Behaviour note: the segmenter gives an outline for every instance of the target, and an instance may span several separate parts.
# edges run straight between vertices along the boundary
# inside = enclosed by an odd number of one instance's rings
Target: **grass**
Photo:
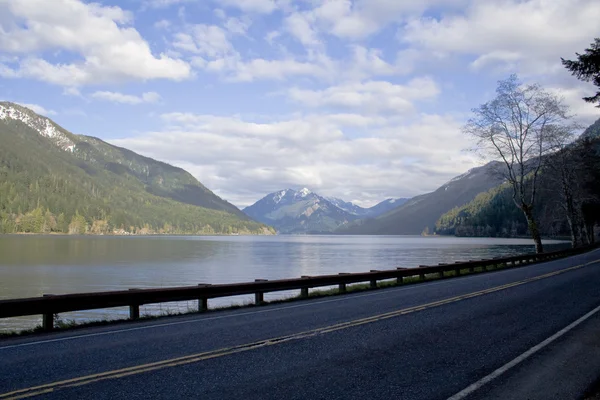
[[[402,283],[398,283],[396,279],[380,281],[377,284],[377,288],[372,288],[369,283],[347,284],[345,292],[340,292],[338,288],[322,289],[316,289],[309,292],[308,298],[312,298],[336,296],[352,293],[409,285],[419,283],[451,278],[456,276],[455,271],[448,271],[440,274],[426,274],[424,281],[417,275],[403,278]],[[71,319],[62,320],[58,315],[55,315],[54,324],[54,332],[100,326],[113,325],[130,322],[132,321],[128,319],[103,319],[81,322]],[[234,310],[242,308],[258,307],[270,304],[278,304],[292,302],[307,299],[299,294],[289,298],[266,301],[258,305],[249,301],[244,303],[211,308],[203,313],[209,313],[227,310]],[[168,317],[197,314],[198,310],[188,305],[187,311],[161,310],[160,314],[145,314],[141,315],[138,321],[149,321],[164,317]],[[44,332],[41,325],[29,329],[16,331],[0,332],[0,339],[27,336]],[[460,269],[461,276],[507,268],[507,264],[497,264],[486,267],[475,267],[472,272],[468,269]]]

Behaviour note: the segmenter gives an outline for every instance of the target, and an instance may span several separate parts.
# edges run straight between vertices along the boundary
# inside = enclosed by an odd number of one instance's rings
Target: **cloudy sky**
[[[560,64],[560,57],[572,58],[600,35],[600,0],[141,0],[0,0],[0,98],[24,104],[50,117],[74,133],[87,134],[185,168],[216,193],[239,206],[249,205],[266,194],[284,188],[307,187],[322,194],[337,196],[367,206],[389,197],[408,197],[430,191],[478,163],[465,149],[470,146],[460,129],[472,108],[492,98],[497,81],[516,71],[525,82],[539,82],[550,90],[560,91],[582,124],[600,118],[600,110],[579,99],[593,93],[593,87],[575,80]]]

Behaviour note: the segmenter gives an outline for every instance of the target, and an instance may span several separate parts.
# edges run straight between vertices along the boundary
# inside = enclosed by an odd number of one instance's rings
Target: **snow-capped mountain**
[[[256,220],[263,221],[274,227],[281,233],[321,233],[330,232],[338,227],[356,219],[357,217],[339,208],[324,197],[312,192],[306,188],[299,190],[287,189],[269,194],[252,205],[243,210],[247,215]]]
[[[367,215],[367,209],[354,204],[350,202],[347,202],[341,199],[333,197],[326,197],[326,199],[339,208],[353,215],[359,216],[363,216]]]
[[[396,199],[392,198],[383,201],[370,208],[364,208],[349,202],[347,202],[341,199],[332,197],[327,197],[328,200],[339,208],[353,215],[363,218],[367,217],[372,218],[376,217],[404,204],[409,198],[400,198]]]
[[[63,150],[73,152],[75,148],[76,144],[71,135],[48,118],[39,115],[27,108],[14,103],[6,102],[0,102],[0,120],[7,122],[14,122],[18,121],[25,124],[43,136],[51,140],[55,145]]]
[[[359,218],[374,217],[402,204],[406,199],[389,199],[371,208],[364,208],[337,198],[320,196],[306,188],[297,191],[290,189],[283,190],[269,194],[254,204],[242,210],[251,218],[275,227],[281,233],[325,233],[330,232]]]

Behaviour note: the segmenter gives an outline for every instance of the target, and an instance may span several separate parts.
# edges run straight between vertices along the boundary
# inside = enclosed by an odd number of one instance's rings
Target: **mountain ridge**
[[[253,219],[275,227],[281,233],[330,233],[339,227],[358,219],[378,212],[383,212],[401,204],[406,199],[388,199],[371,208],[364,208],[334,197],[326,197],[318,195],[306,188],[300,190],[286,189],[270,193],[242,210]]]
[[[49,221],[63,215],[62,227],[43,231],[67,231],[71,220],[79,218],[80,225],[86,227],[83,233],[90,232],[96,221],[103,221],[101,233],[110,233],[115,230],[155,233],[265,233],[270,230],[261,224],[254,222],[234,206],[215,195],[185,170],[110,144],[98,138],[73,134],[50,119],[39,115],[27,108],[10,102],[0,102],[0,133],[3,145],[0,154],[0,173],[3,179],[0,188],[0,219],[4,227],[1,232],[36,231],[30,227],[22,228],[21,221],[36,209],[36,219],[43,220],[38,214],[48,214]],[[43,226],[56,226],[56,220]]]
[[[377,235],[417,235],[425,233],[434,232],[437,221],[441,215],[458,206],[462,206],[475,198],[478,194],[491,189],[502,183],[503,178],[496,173],[501,164],[494,161],[483,166],[474,168],[450,180],[432,192],[413,197],[402,205],[375,218],[363,219],[336,230],[336,234]]]

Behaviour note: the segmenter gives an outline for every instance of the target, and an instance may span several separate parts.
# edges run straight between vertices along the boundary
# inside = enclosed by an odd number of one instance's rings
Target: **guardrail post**
[[[54,313],[49,312],[51,313],[44,313],[42,317],[42,327],[44,331],[50,331],[54,329]],[[43,297],[49,297],[54,296],[51,294],[43,294]]]
[[[426,280],[425,279],[425,275],[424,273],[420,273],[419,275],[419,279],[422,281]],[[426,268],[429,266],[424,265],[420,265],[419,268]]]
[[[204,297],[200,297],[199,299],[198,297],[198,312],[204,312],[208,311],[208,298]],[[199,287],[203,287],[210,286],[210,284],[198,284]]]
[[[255,293],[255,303],[256,305],[260,305],[264,303],[264,293],[260,291]],[[255,282],[265,282],[269,280],[263,279],[255,279]]]
[[[339,289],[338,287],[339,293],[345,293],[347,290],[346,283],[339,283]],[[349,275],[349,273],[339,273],[339,275]]]
[[[308,298],[309,294],[309,288],[307,287],[302,287],[301,290],[301,297],[304,298]],[[310,276],[301,276],[302,279],[310,278]]]
[[[438,278],[444,278],[444,272],[443,270],[439,272],[438,273]],[[438,266],[443,266],[448,265],[447,263],[439,263]]]
[[[372,289],[376,289],[377,287],[377,280],[375,279],[371,279],[370,282],[370,288]],[[370,272],[380,272],[377,270],[370,270]]]
[[[396,279],[396,284],[398,285],[403,284],[403,277],[401,276]],[[400,270],[404,270],[407,268],[402,267],[398,267],[395,269]]]
[[[139,304],[130,304],[129,307],[129,313],[130,317],[128,317],[132,320],[135,320],[139,319],[140,314],[139,311]],[[128,290],[133,291],[140,290],[136,288],[135,288],[131,288]]]
[[[468,268],[468,272],[471,273],[475,272],[474,271],[474,268],[471,264]],[[477,260],[469,260],[470,263],[475,261]]]

